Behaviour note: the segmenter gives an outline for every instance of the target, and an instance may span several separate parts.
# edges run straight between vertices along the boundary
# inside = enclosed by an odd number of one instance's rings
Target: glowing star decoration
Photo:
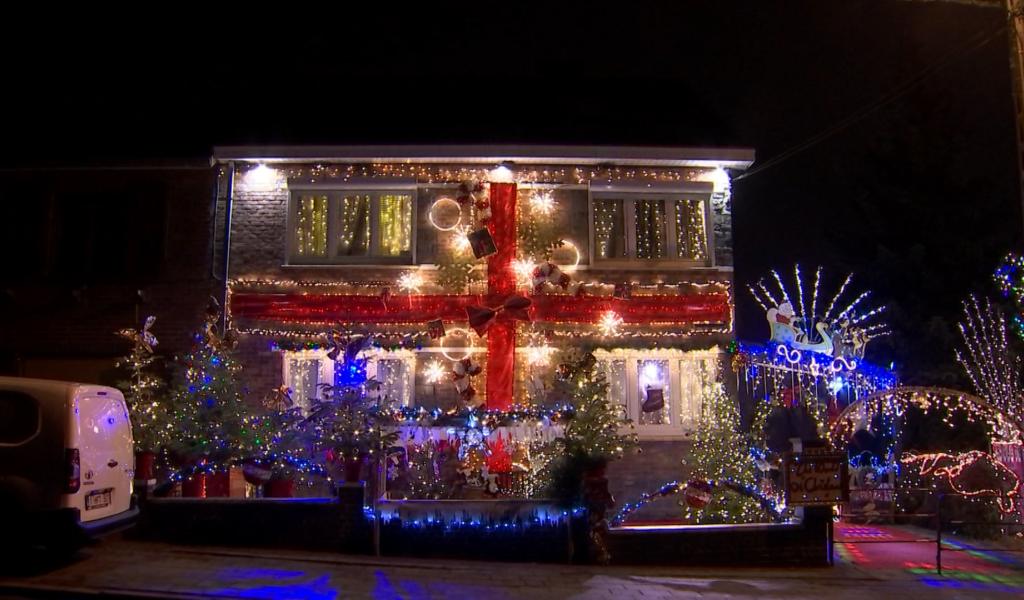
[[[469,236],[471,232],[470,228],[464,225],[456,227],[452,231],[453,237],[452,235],[451,243],[454,250],[461,253],[469,252],[472,248]]]
[[[766,317],[769,323],[771,340],[794,350],[830,355],[837,359],[851,360],[863,358],[866,344],[871,340],[889,333],[886,324],[869,322],[885,309],[884,305],[865,310],[860,304],[871,294],[867,290],[848,302],[840,300],[852,279],[852,274],[847,276],[824,310],[818,314],[818,297],[821,286],[822,267],[818,267],[815,272],[813,285],[804,285],[800,265],[794,267],[795,300],[791,298],[786,285],[777,271],[770,271],[780,297],[775,295],[765,284],[765,277],[758,281],[755,287],[748,284],[748,289],[757,302],[766,310]],[[805,294],[810,289],[810,298]]]
[[[398,287],[410,294],[419,292],[424,283],[422,275],[416,271],[412,271],[402,274],[397,281]]]
[[[555,207],[555,202],[553,194],[550,190],[537,190],[532,193],[529,199],[529,205],[535,216],[546,216],[551,214]]]
[[[556,350],[552,347],[545,345],[531,345],[526,348],[526,357],[527,363],[531,366],[541,367],[549,365],[551,356]]]
[[[424,377],[428,383],[435,384],[439,382],[447,376],[448,370],[444,367],[440,361],[432,360],[426,364],[423,373]]]
[[[532,285],[533,276],[533,272],[537,265],[529,259],[517,259],[512,261],[512,269],[516,277],[518,285]]]
[[[613,311],[606,311],[602,316],[602,317],[598,324],[599,328],[603,336],[612,336],[617,335],[620,327],[624,321],[618,314]]]

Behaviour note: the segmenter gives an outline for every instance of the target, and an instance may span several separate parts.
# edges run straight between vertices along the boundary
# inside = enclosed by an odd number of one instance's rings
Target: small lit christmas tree
[[[116,334],[132,342],[131,352],[117,361],[115,365],[124,377],[116,386],[122,391],[129,410],[136,452],[149,452],[156,453],[168,440],[168,434],[170,425],[167,407],[162,397],[166,387],[164,379],[154,372],[158,358],[154,353],[154,348],[158,343],[156,338],[150,331],[155,321],[155,316],[149,316],[141,329],[123,329]]]
[[[609,384],[592,354],[573,353],[559,368],[554,385],[556,395],[571,406],[572,416],[566,424],[563,436],[555,440],[550,450],[557,456],[548,463],[546,472],[539,475],[541,479],[548,478],[548,493],[568,504],[577,504],[580,499],[580,485],[587,471],[603,468],[609,461],[621,458],[625,451],[638,445],[636,434],[621,434],[622,427],[632,428],[632,422],[622,417],[619,408],[613,405],[608,393]]]
[[[218,333],[216,325],[220,315],[219,304],[211,298],[204,327],[195,333],[191,350],[178,360],[180,371],[173,394],[174,420],[176,428],[173,446],[186,462],[194,464],[202,462],[213,465],[224,465],[232,459],[245,457],[264,450],[267,440],[262,439],[259,416],[249,417],[250,409],[245,402],[245,392],[238,379],[242,367],[231,354],[235,344],[232,332]]]
[[[555,385],[556,392],[568,398],[573,410],[573,416],[565,427],[564,443],[568,454],[590,457],[605,461],[622,457],[626,449],[637,445],[636,435],[624,435],[619,432],[624,427],[632,427],[632,423],[621,417],[619,407],[613,406],[608,393],[609,384],[603,372],[598,369],[596,360],[591,353],[572,360],[560,368],[560,376]]]
[[[740,416],[737,403],[727,394],[721,382],[711,382],[705,386],[701,417],[697,429],[693,450],[693,470],[690,475],[691,481],[704,481],[712,484],[711,499],[705,507],[698,509],[683,503],[686,508],[687,518],[700,523],[738,523],[762,520],[762,509],[756,500],[737,493],[724,484],[728,483],[750,489],[754,488],[756,481],[756,467],[751,453],[749,435],[741,431]]]

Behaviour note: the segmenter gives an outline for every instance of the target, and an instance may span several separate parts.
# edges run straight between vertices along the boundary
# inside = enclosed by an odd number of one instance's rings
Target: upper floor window
[[[707,223],[708,197],[697,194],[665,194],[595,193],[592,201],[593,255],[597,264],[627,261],[633,264],[646,261],[681,261],[691,263],[706,264],[710,255],[708,246]]]
[[[348,190],[296,189],[291,192],[290,219],[290,263],[295,264],[353,263],[413,263],[414,234],[413,219],[415,196],[413,190]]]

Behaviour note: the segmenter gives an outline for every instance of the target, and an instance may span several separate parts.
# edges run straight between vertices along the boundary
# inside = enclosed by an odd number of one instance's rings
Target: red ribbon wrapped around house
[[[466,311],[469,324],[481,337],[485,336],[488,330],[494,323],[500,314],[510,320],[530,321],[529,309],[532,304],[531,299],[521,296],[509,296],[500,307],[492,308],[480,306],[466,306]]]

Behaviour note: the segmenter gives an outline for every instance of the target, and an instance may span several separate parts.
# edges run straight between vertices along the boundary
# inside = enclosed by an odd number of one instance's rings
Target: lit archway
[[[988,426],[992,436],[1003,441],[1019,441],[1024,438],[1024,425],[1016,416],[1007,414],[978,396],[950,388],[926,386],[900,386],[893,389],[877,392],[850,403],[830,424],[830,438],[834,446],[840,449],[857,429],[858,422],[863,421],[865,415],[888,414],[900,417],[906,408],[913,406],[926,413],[932,410],[963,411],[970,422],[983,422]]]

